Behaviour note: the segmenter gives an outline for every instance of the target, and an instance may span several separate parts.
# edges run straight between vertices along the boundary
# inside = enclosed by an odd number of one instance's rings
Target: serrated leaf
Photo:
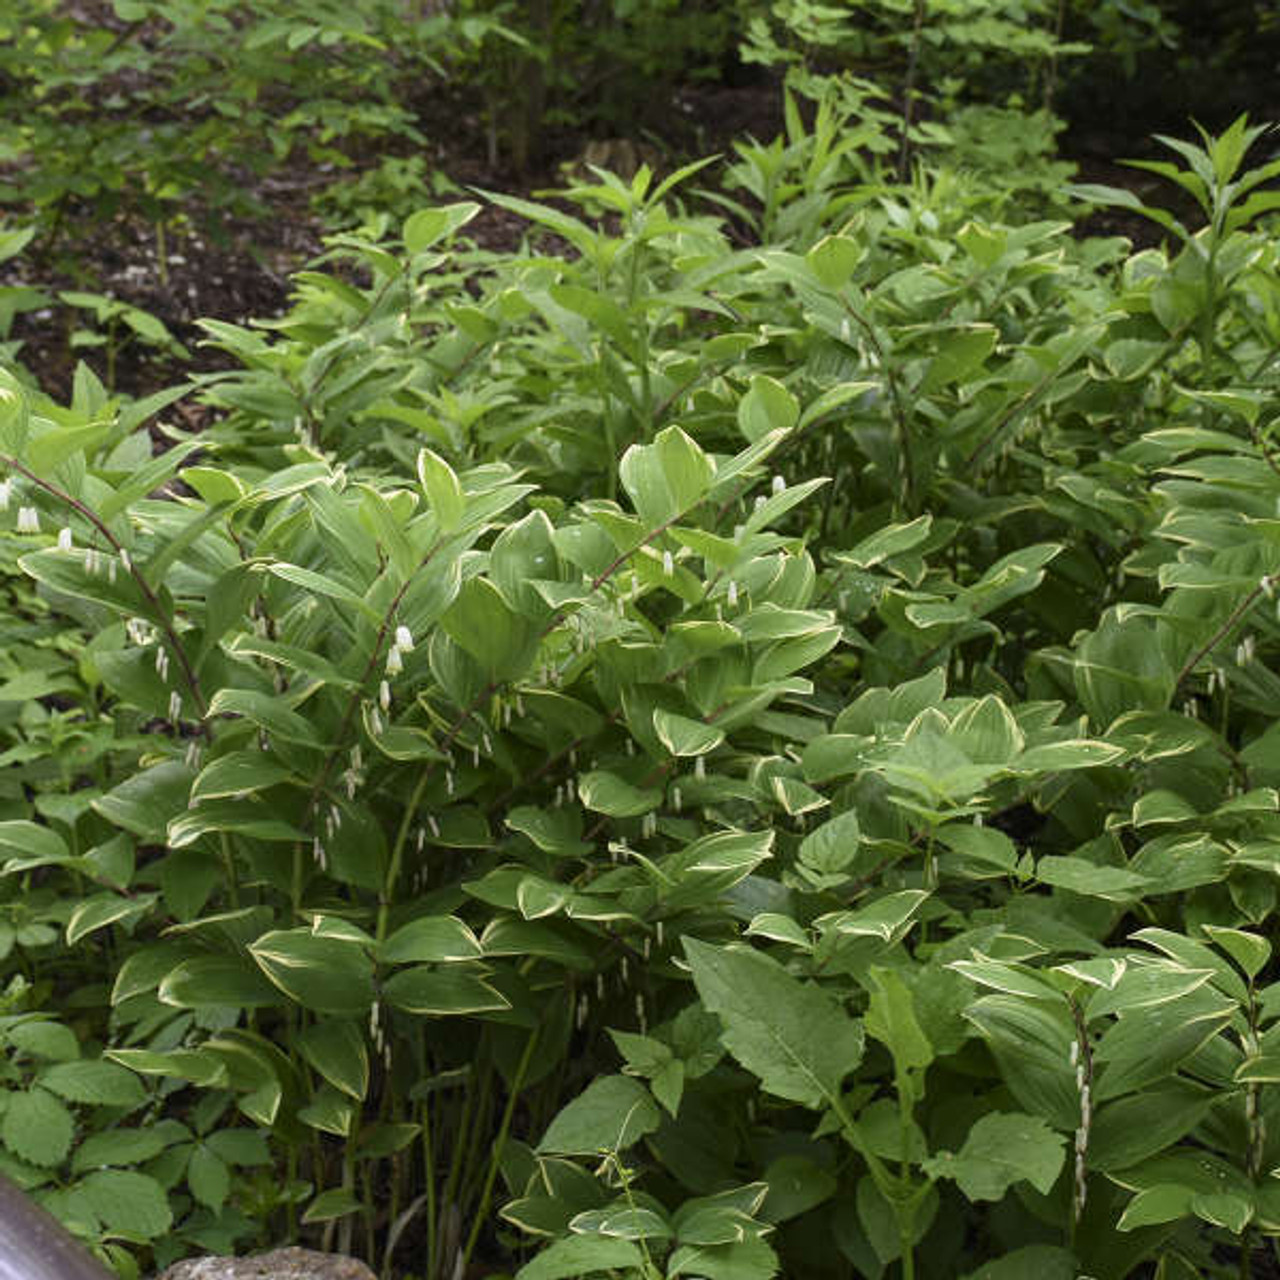
[[[1064,1139],[1039,1117],[1016,1113],[990,1113],[980,1118],[970,1131],[959,1153],[944,1152],[925,1161],[924,1167],[931,1177],[953,1178],[970,1201],[999,1200],[1013,1183],[1026,1180],[1042,1194],[1048,1194],[1063,1167],[1065,1159]]]
[[[837,1098],[843,1078],[861,1062],[864,1045],[863,1028],[847,1016],[836,1000],[820,988],[800,982],[775,961],[753,950],[720,948],[685,937],[683,945],[703,1006],[720,1016],[724,1024],[723,1043],[740,1063],[759,1077],[766,1092],[818,1109]]]
[[[52,1166],[60,1164],[69,1151],[75,1124],[68,1109],[52,1094],[37,1086],[26,1090],[11,1093],[0,1124],[0,1139],[13,1154],[33,1165]]]
[[[106,1169],[92,1172],[77,1185],[108,1233],[149,1241],[166,1235],[172,1227],[172,1214],[164,1188],[153,1178],[133,1170]]]
[[[647,1089],[637,1081],[626,1076],[614,1075],[595,1079],[585,1091],[566,1105],[553,1120],[537,1148],[539,1152],[570,1155],[592,1155],[604,1151],[620,1152],[660,1126],[660,1113]]]

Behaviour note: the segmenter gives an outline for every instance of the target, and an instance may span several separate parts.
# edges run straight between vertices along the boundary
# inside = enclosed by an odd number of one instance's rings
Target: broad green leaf
[[[851,808],[818,827],[802,840],[799,851],[800,860],[806,866],[821,874],[835,874],[845,871],[855,862],[862,837],[860,824],[855,810]]]
[[[516,678],[524,673],[534,658],[538,642],[538,631],[532,622],[511,609],[496,586],[486,578],[474,577],[463,584],[456,598],[441,618],[440,623],[446,633],[478,662],[487,679],[494,683]]]
[[[447,462],[429,449],[424,448],[418,453],[417,472],[421,486],[442,533],[448,534],[453,532],[460,526],[465,511],[466,501],[458,478]]]
[[[483,953],[481,944],[469,926],[455,916],[423,916],[408,922],[393,933],[378,947],[378,959],[386,964],[416,963],[471,960],[480,958]]]
[[[165,1236],[172,1228],[172,1214],[164,1188],[154,1178],[134,1170],[108,1169],[91,1172],[77,1186],[90,1204],[108,1233],[153,1240]]]
[[[1047,856],[1040,859],[1036,866],[1036,877],[1043,883],[1083,895],[1124,902],[1137,900],[1153,883],[1145,876],[1125,868],[1097,864],[1080,857]]]
[[[6,1029],[5,1037],[10,1045],[22,1053],[56,1062],[74,1061],[80,1057],[80,1046],[74,1032],[61,1022],[40,1020],[19,1023]]]
[[[737,418],[739,429],[749,443],[760,443],[773,431],[789,432],[795,425],[800,413],[799,403],[789,390],[774,378],[761,374],[753,377],[749,389],[739,402]]]
[[[1077,1280],[1078,1270],[1074,1255],[1067,1249],[1049,1245],[1031,1245],[1016,1249],[1000,1258],[966,1274],[961,1280]]]
[[[225,1065],[213,1055],[197,1050],[179,1050],[164,1052],[136,1049],[106,1050],[106,1056],[140,1074],[165,1076],[188,1081],[198,1085],[219,1088],[226,1088],[230,1080]]]
[[[1043,1195],[1048,1195],[1065,1162],[1064,1138],[1056,1133],[1039,1117],[1015,1113],[988,1113],[975,1123],[958,1153],[943,1152],[923,1162],[925,1170],[933,1178],[946,1177],[954,1179],[969,1201],[1000,1200],[1013,1183],[1026,1180]]]
[[[17,855],[21,862],[26,863],[34,859],[40,863],[56,863],[69,860],[71,853],[64,839],[52,828],[25,820],[0,821],[0,852],[10,856]]]
[[[579,776],[578,792],[582,802],[588,809],[614,817],[628,817],[641,815],[658,807],[662,799],[662,791],[652,788],[635,787],[611,771],[595,770]]]
[[[267,566],[270,573],[284,580],[305,588],[315,594],[326,596],[340,602],[353,606],[371,618],[376,617],[359,594],[335,578],[298,565],[282,562],[274,562]]]
[[[930,362],[915,394],[924,396],[967,379],[982,365],[994,349],[999,336],[998,330],[993,326],[985,324],[974,324],[942,331],[939,337],[937,353]]]
[[[657,1130],[661,1114],[646,1088],[637,1081],[624,1075],[599,1077],[557,1114],[537,1148],[539,1152],[570,1155],[592,1155],[607,1151],[621,1152],[644,1136]]]
[[[43,1167],[61,1164],[69,1151],[74,1129],[74,1123],[70,1112],[54,1095],[38,1087],[10,1092],[0,1125],[0,1139],[12,1154],[29,1163]]]
[[[139,1165],[151,1159],[180,1139],[186,1127],[171,1121],[167,1128],[153,1124],[143,1128],[116,1128],[91,1134],[77,1147],[72,1160],[73,1171],[79,1173],[99,1167]]]
[[[843,289],[865,255],[864,246],[851,237],[840,235],[829,235],[820,240],[806,255],[806,261],[819,281],[827,288],[836,290]]]
[[[292,771],[265,752],[255,749],[228,752],[210,761],[195,779],[191,789],[191,800],[198,802],[203,800],[235,798],[268,788],[293,776]]]
[[[680,757],[693,757],[705,755],[720,745],[724,741],[725,733],[709,724],[657,708],[653,712],[654,728],[658,738],[672,755]]]
[[[1117,1223],[1118,1231],[1130,1231],[1142,1227],[1171,1222],[1190,1215],[1195,1193],[1191,1188],[1176,1184],[1158,1184],[1141,1191],[1131,1200]]]
[[[686,937],[682,942],[703,1006],[720,1016],[724,1024],[723,1043],[742,1065],[759,1077],[765,1091],[816,1109],[838,1100],[842,1080],[861,1062],[864,1045],[863,1028],[847,1016],[836,1000],[821,988],[800,982],[775,961],[758,952],[739,948],[721,948]]]
[[[297,1038],[298,1047],[306,1061],[329,1083],[359,1101],[363,1101],[368,1090],[370,1066],[368,1048],[363,1032],[352,1020],[325,1018],[303,1029]]]
[[[325,1191],[314,1197],[302,1215],[302,1222],[307,1223],[332,1221],[362,1211],[364,1207],[362,1200],[353,1189],[345,1187],[336,1187]]]
[[[873,966],[869,975],[872,988],[865,1021],[865,1033],[878,1040],[890,1050],[897,1072],[904,1072],[927,1067],[934,1057],[933,1049],[917,1018],[911,990],[896,971]]]
[[[441,240],[453,235],[480,213],[482,206],[472,200],[422,209],[410,215],[404,222],[402,233],[406,249],[410,255],[415,256],[434,246]]]
[[[191,1154],[186,1171],[187,1184],[195,1200],[207,1206],[216,1213],[220,1211],[229,1194],[231,1186],[231,1174],[225,1163],[205,1143],[198,1143]]]
[[[25,452],[29,435],[30,411],[26,394],[17,379],[9,370],[0,371],[0,451],[19,460]]]
[[[210,955],[196,957],[182,962],[167,975],[160,984],[157,993],[160,1002],[183,1008],[199,1008],[216,1006],[250,1008],[277,1005],[281,1003],[277,990],[258,970],[249,965],[247,959],[229,956]]]
[[[486,1013],[500,1013],[510,1008],[510,1001],[476,973],[464,971],[456,964],[439,970],[423,965],[401,970],[383,983],[382,994],[388,1003],[407,1012],[423,1016],[461,1016]]]
[[[603,1272],[623,1271],[640,1273],[644,1263],[644,1256],[638,1246],[630,1241],[596,1235],[567,1237],[556,1240],[517,1272],[515,1280],[576,1280],[580,1277]]]
[[[892,941],[916,914],[930,895],[925,890],[905,890],[882,897],[864,907],[834,917],[830,922],[839,933],[856,936],[877,937],[886,942]]]
[[[732,1243],[712,1246],[686,1244],[673,1252],[667,1264],[667,1275],[672,1278],[680,1276],[704,1277],[708,1280],[771,1280],[779,1271],[779,1260],[772,1248],[761,1238],[749,1238]]]
[[[290,708],[283,698],[271,696],[254,690],[224,688],[217,691],[209,701],[208,717],[224,715],[243,717],[274,737],[286,741],[312,746],[320,746],[320,740],[315,726],[305,717]]]
[[[114,1062],[87,1059],[56,1063],[40,1072],[36,1081],[44,1088],[68,1101],[92,1105],[136,1107],[145,1102],[146,1096],[135,1075]]]
[[[362,946],[316,935],[306,928],[268,932],[250,946],[249,952],[270,981],[292,999],[313,1012],[351,1016],[366,1015],[374,998],[372,962]]]
[[[1207,1116],[1214,1103],[1213,1092],[1190,1082],[1175,1078],[1144,1088],[1141,1092],[1103,1104],[1095,1111],[1089,1144],[1088,1159],[1090,1168],[1109,1173],[1129,1168],[1158,1153],[1172,1148]]]

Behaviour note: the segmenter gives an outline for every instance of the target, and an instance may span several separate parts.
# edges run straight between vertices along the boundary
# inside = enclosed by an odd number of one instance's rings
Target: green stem
[[[508,1096],[492,1151],[486,1177],[479,1201],[474,1210],[472,1224],[463,1253],[459,1269],[465,1271],[470,1261],[482,1226],[487,1218],[494,1184],[500,1167],[516,1103],[523,1085],[538,1037],[538,1031],[536,1027],[529,1035],[514,1077],[509,1087]]]
[[[394,900],[395,890],[402,864],[405,845],[430,775],[430,769],[423,769],[404,811],[392,851],[380,899],[376,933],[377,940],[381,942],[385,939],[390,907]]]

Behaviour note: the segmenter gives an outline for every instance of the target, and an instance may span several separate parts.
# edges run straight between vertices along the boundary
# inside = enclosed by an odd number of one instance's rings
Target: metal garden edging
[[[106,1268],[49,1213],[30,1199],[10,1180],[0,1175],[0,1280],[115,1280],[113,1273]]]

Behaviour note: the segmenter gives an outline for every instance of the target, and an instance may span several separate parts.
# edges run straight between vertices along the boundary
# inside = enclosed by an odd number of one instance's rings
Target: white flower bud
[[[666,576],[671,576],[674,571],[674,564],[672,554],[669,550],[664,550],[663,555],[663,571]]]
[[[730,608],[737,608],[738,600],[738,590],[736,581],[731,580],[728,585],[727,594],[727,602]]]
[[[402,652],[412,652],[414,648],[414,641],[411,633],[408,627],[402,624],[396,627],[394,643]]]
[[[385,679],[380,682],[378,694],[378,700],[380,706],[384,712],[389,711],[391,699],[390,690],[388,682]]]
[[[394,676],[400,674],[404,668],[399,644],[393,644],[388,652],[386,660],[386,676]]]
[[[784,477],[780,475],[773,475],[771,483],[771,490],[774,495],[779,494],[785,491],[786,487],[786,483]]]
[[[72,532],[69,526],[65,526],[60,529],[57,540],[58,549],[64,552],[70,552],[73,548],[73,541]]]
[[[12,482],[8,477],[0,482],[0,511],[7,510],[10,504],[12,493]]]
[[[172,721],[176,721],[181,718],[182,708],[182,696],[175,690],[170,693],[168,709],[169,714],[168,718]]]
[[[24,506],[19,509],[17,520],[17,532],[22,533],[38,533],[40,528],[38,511],[34,507]]]
[[[127,549],[121,546],[119,554],[120,563],[126,572],[131,571],[131,560]]]

